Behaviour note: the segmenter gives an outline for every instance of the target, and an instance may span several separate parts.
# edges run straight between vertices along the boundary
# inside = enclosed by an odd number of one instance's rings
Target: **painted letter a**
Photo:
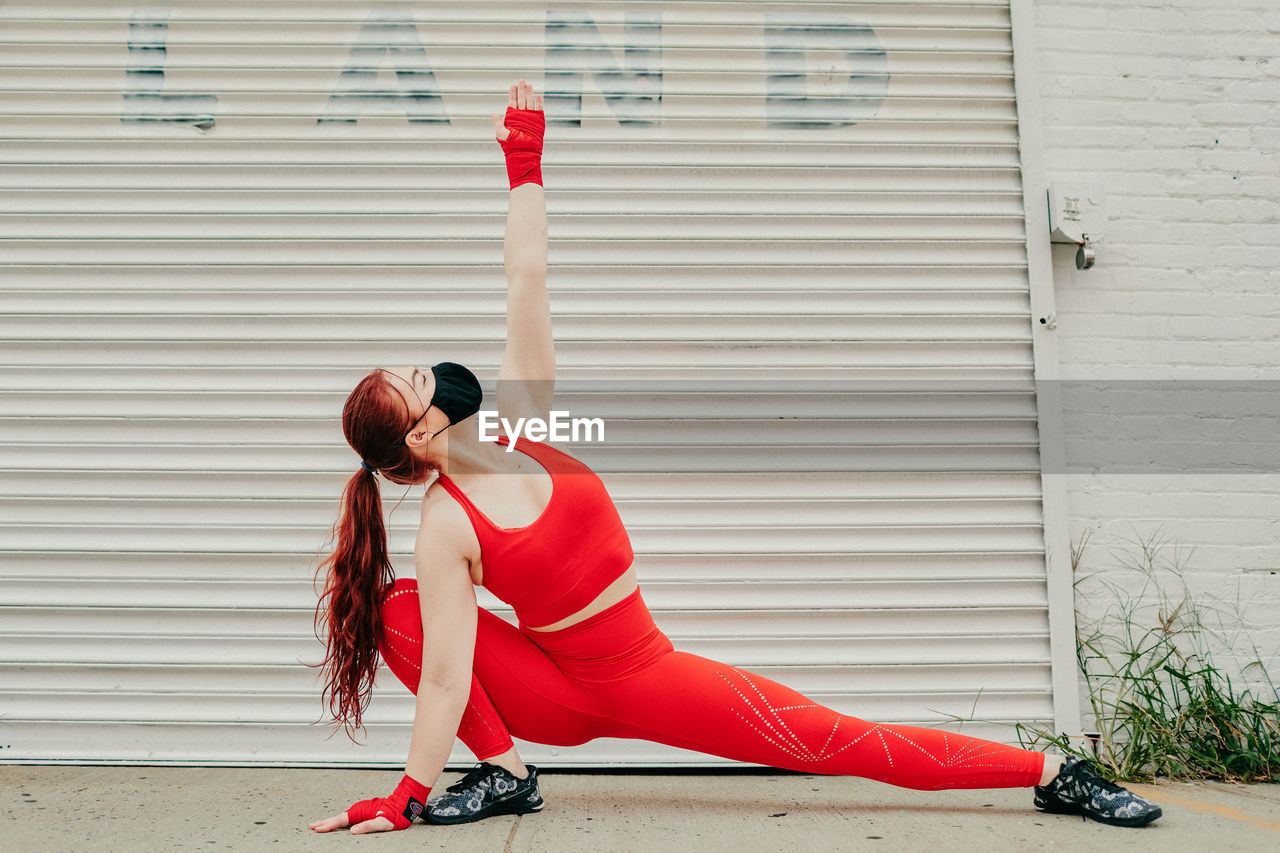
[[[372,111],[404,113],[410,123],[450,123],[436,80],[412,17],[406,13],[375,11],[366,19],[351,49],[336,90],[330,96],[325,114],[316,123],[356,123],[363,113]],[[388,61],[396,75],[396,88],[378,87],[379,69]]]

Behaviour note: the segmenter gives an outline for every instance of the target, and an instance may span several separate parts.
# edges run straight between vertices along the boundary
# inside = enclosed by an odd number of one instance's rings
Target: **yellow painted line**
[[[1229,819],[1248,823],[1263,829],[1280,833],[1280,821],[1267,820],[1241,811],[1232,807],[1214,804],[1190,797],[1184,797],[1171,793],[1168,789],[1136,785],[1127,785],[1135,793],[1158,804],[1167,803],[1184,807],[1197,812],[1215,815]]]

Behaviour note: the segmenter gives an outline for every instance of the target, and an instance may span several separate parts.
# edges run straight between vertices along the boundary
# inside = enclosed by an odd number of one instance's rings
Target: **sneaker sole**
[[[519,802],[514,798],[510,798],[491,805],[474,814],[442,817],[435,816],[429,812],[425,815],[426,821],[431,824],[442,825],[453,825],[478,821],[490,817],[505,815],[519,815],[540,812],[545,804],[540,798],[535,806]]]
[[[1158,807],[1144,815],[1131,818],[1109,818],[1092,815],[1080,807],[1064,808],[1041,807],[1037,806],[1038,810],[1045,813],[1082,816],[1095,821],[1109,825],[1128,827],[1139,827],[1144,826],[1162,817],[1162,810]]]

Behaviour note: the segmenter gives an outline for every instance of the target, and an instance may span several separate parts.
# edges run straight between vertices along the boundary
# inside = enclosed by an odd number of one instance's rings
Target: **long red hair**
[[[315,624],[318,638],[321,623],[325,626],[326,657],[323,663],[324,699],[335,722],[341,724],[352,741],[368,704],[378,664],[377,641],[382,629],[380,609],[384,590],[396,580],[389,557],[380,486],[374,473],[361,467],[349,480],[342,494],[339,516],[332,530],[333,551],[320,565],[316,574],[327,570],[325,586],[317,605]],[[345,437],[364,462],[395,483],[412,483],[424,481],[430,469],[411,454],[404,439],[412,424],[411,411],[380,369],[363,378],[346,400],[342,420]]]

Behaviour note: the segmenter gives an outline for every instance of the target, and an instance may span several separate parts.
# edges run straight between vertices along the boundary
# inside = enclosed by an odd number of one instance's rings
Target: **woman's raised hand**
[[[536,94],[530,84],[522,79],[511,85],[509,92],[508,110],[543,110],[543,98],[541,94]],[[505,117],[501,117],[497,114],[490,114],[495,127],[495,135],[499,142],[506,142],[515,128],[506,124]]]
[[[535,93],[530,85],[522,79],[511,86],[506,114],[500,119],[496,114],[491,114],[495,129],[495,135],[505,155],[510,188],[514,190],[519,185],[530,183],[542,184],[540,165],[545,129],[545,116],[542,110],[542,96]]]

